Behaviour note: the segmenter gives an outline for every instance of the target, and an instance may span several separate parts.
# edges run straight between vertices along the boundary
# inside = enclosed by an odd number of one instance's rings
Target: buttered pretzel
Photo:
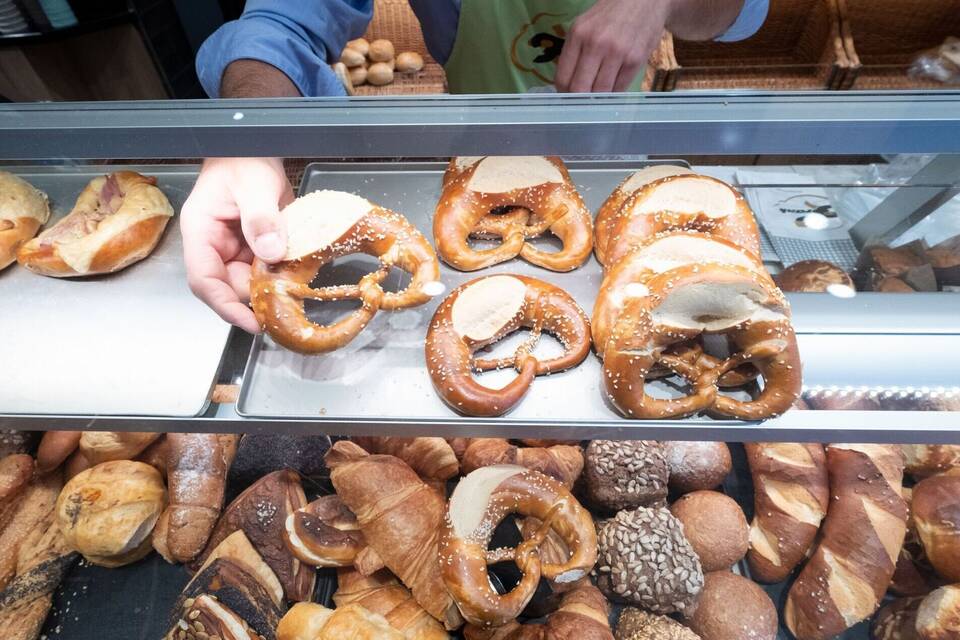
[[[425,346],[426,362],[434,387],[446,403],[458,412],[474,416],[497,416],[508,411],[523,398],[536,376],[557,372],[576,366],[587,357],[591,345],[589,321],[583,311],[567,293],[557,287],[536,279],[517,275],[494,275],[476,279],[456,289],[439,306],[428,328]],[[531,329],[531,339],[520,346],[512,357],[501,359],[482,359],[474,357],[474,352],[499,340],[521,327]],[[480,384],[471,373],[514,367],[519,375],[502,389],[491,389]],[[551,333],[564,346],[564,355],[540,362],[532,353],[541,332]]]
[[[441,529],[439,552],[442,578],[447,589],[466,620],[476,625],[499,626],[515,619],[531,599],[541,576],[559,583],[574,582],[591,571],[597,559],[597,537],[592,517],[561,483],[538,472],[513,465],[496,465],[478,469],[462,479],[451,496],[444,525]],[[536,518],[543,524],[517,548],[488,551],[487,547],[498,524],[510,513]],[[499,595],[490,582],[487,565],[513,559],[524,576],[510,593]],[[540,557],[539,548],[551,531],[568,547],[569,555],[562,563],[551,563]]]
[[[337,495],[328,495],[320,498],[291,513],[285,521],[284,542],[291,553],[301,561],[309,565],[319,567],[344,567],[353,565],[359,553],[366,548],[366,542],[355,515],[346,507]]]
[[[156,186],[156,178],[129,171],[120,171],[109,175],[94,178],[79,195],[72,211],[38,236],[21,246],[17,255],[18,262],[35,273],[56,277],[75,277],[115,272],[145,258],[156,246],[174,211],[166,197]]]
[[[654,273],[633,283],[633,289],[604,341],[597,344],[602,349],[604,385],[611,402],[627,417],[654,419],[681,417],[705,411],[742,419],[762,419],[783,413],[794,403],[800,392],[800,361],[786,300],[764,271],[739,265],[704,262],[693,263]],[[692,340],[703,334],[725,334],[736,352],[717,366],[701,370],[667,352],[671,346]],[[763,380],[763,389],[753,401],[741,402],[718,394],[719,378],[728,372],[749,363],[756,368]],[[693,387],[692,394],[679,398],[654,398],[646,393],[647,375],[657,364],[689,379]],[[601,296],[611,295],[613,289],[602,289]]]
[[[445,175],[441,196],[435,213],[433,231],[438,253],[451,266],[464,271],[476,270],[518,257],[542,267],[556,271],[569,271],[581,265],[589,257],[593,241],[592,219],[561,160],[555,157],[527,156],[488,156],[480,158],[454,158]],[[548,231],[563,241],[563,249],[557,252],[542,251],[526,241]],[[470,247],[468,240],[471,235],[502,238],[501,245],[481,251]]]
[[[435,253],[425,238],[401,215],[353,194],[323,190],[298,198],[281,212],[287,226],[288,244],[286,259],[274,266],[255,259],[252,269],[250,287],[252,307],[261,327],[282,346],[301,353],[313,354],[331,351],[343,346],[356,337],[380,309],[395,310],[424,304],[430,297],[429,288],[439,280],[439,266]],[[310,285],[320,270],[338,257],[364,252],[379,259],[381,268],[366,275],[356,285],[339,285],[313,289]],[[303,302],[308,299],[326,301],[358,299],[362,306],[334,324],[324,326],[311,321],[306,314]],[[393,266],[412,275],[411,283],[400,292],[385,292],[381,285]]]
[[[759,231],[752,213],[744,197],[729,185],[712,177],[697,175],[672,175],[652,181],[632,193],[615,213],[606,210],[604,218],[598,219],[597,228],[605,230],[597,239],[597,257],[607,269],[613,266],[639,242],[663,232],[688,231],[702,231],[727,240],[756,256],[760,256]]]

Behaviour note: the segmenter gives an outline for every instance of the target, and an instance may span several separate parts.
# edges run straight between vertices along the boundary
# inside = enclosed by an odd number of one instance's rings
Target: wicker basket
[[[666,90],[705,89],[821,90],[838,88],[851,65],[841,39],[840,18],[836,0],[772,0],[766,23],[755,35],[744,41],[730,43],[675,41],[672,54],[678,68],[670,73],[665,86]]]
[[[407,0],[376,0],[373,19],[364,37],[370,41],[378,39],[387,39],[393,43],[396,52],[413,51],[423,56],[425,64],[423,70],[414,74],[394,74],[394,83],[378,87],[366,84],[355,88],[356,95],[364,96],[377,95],[405,95],[447,93],[446,79],[443,67],[430,56],[426,48],[420,25]]]
[[[949,36],[960,36],[960,0],[838,0],[846,52],[853,65],[843,82],[843,88],[876,89],[949,88],[937,82],[909,76],[907,71],[920,51],[937,47]]]

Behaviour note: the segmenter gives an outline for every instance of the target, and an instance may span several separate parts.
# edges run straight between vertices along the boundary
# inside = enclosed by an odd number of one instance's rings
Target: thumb
[[[240,213],[241,228],[247,243],[257,257],[268,263],[274,263],[284,259],[287,249],[287,239],[283,221],[279,213],[279,193],[273,194],[261,189],[254,189],[238,195],[237,202]]]

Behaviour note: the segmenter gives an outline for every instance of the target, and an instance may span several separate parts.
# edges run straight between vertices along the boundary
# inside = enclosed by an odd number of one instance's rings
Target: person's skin
[[[254,255],[269,264],[282,260],[286,250],[286,235],[278,211],[295,198],[280,158],[218,158],[205,160],[196,184],[180,213],[188,283],[194,294],[230,323],[254,334],[260,330],[248,303],[250,268]],[[660,41],[664,27],[682,39],[707,40],[726,30],[736,20],[745,0],[600,0],[574,22],[559,60],[556,81],[559,92],[601,92],[626,90]],[[221,81],[220,95],[225,98],[300,97],[296,85],[276,67],[254,60],[237,60],[228,66]]]

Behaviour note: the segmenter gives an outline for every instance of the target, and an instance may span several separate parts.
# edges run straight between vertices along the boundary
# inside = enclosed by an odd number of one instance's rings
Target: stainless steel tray
[[[0,368],[0,414],[45,414],[167,416],[191,417],[203,413],[227,343],[230,327],[194,297],[187,287],[178,218],[171,219],[157,248],[148,258],[114,275],[62,280],[36,275],[15,264],[0,272],[0,335],[5,336],[3,364]],[[78,194],[93,177],[121,168],[131,168],[158,177],[158,184],[178,213],[196,178],[198,167],[191,165],[159,165],[144,167],[83,166],[8,168],[48,194],[52,210],[50,225],[71,210]]]
[[[576,369],[536,380],[526,398],[508,415],[494,421],[463,418],[451,411],[434,392],[424,363],[423,343],[427,325],[442,296],[421,307],[394,313],[380,313],[352,343],[335,352],[319,356],[304,356],[285,350],[263,335],[255,339],[246,368],[237,409],[241,416],[334,422],[343,425],[365,423],[379,426],[472,424],[525,425],[590,425],[601,430],[577,432],[577,437],[596,437],[599,432],[637,424],[624,422],[608,405],[601,390],[600,361],[592,355]],[[808,388],[843,388],[851,385],[881,388],[906,384],[931,387],[956,385],[956,366],[933,366],[922,357],[960,348],[960,336],[952,335],[954,325],[934,315],[927,330],[890,310],[892,296],[861,296],[849,301],[826,295],[808,295],[795,298],[795,317],[805,369],[805,383]],[[367,163],[359,164],[311,164],[306,171],[300,192],[326,188],[355,192],[405,215],[428,236],[444,164],[438,163]],[[589,313],[601,281],[601,268],[594,258],[572,273],[553,273],[517,260],[476,273],[462,273],[442,265],[441,278],[447,291],[484,273],[518,273],[544,279],[566,289]],[[595,212],[607,195],[638,163],[572,161],[568,166],[589,208]],[[373,264],[368,258],[346,257],[320,276],[322,285],[355,280]],[[504,384],[512,373],[503,371],[483,375],[484,385]],[[951,304],[957,309],[960,298],[935,294],[922,300]],[[694,417],[684,425],[717,426],[729,423]],[[878,332],[898,334],[878,349]],[[328,322],[333,315],[308,309],[311,315]],[[495,353],[506,352],[509,344],[499,347]],[[388,284],[399,287],[399,275]]]

